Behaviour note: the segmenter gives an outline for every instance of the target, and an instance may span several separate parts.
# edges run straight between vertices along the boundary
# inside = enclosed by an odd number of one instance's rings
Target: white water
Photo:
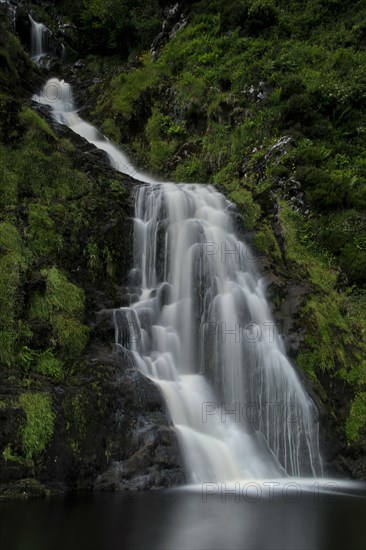
[[[140,288],[140,299],[129,308],[115,309],[116,341],[134,360],[137,366],[160,387],[179,438],[188,476],[190,482],[215,481],[322,474],[322,466],[318,445],[317,413],[286,356],[266,302],[262,280],[258,274],[248,247],[239,241],[235,233],[231,215],[234,206],[209,185],[163,183],[134,169],[127,157],[92,126],[81,119],[76,110],[70,85],[52,78],[34,100],[51,106],[55,121],[66,125],[100,149],[106,151],[114,168],[146,183],[136,187],[134,246],[134,268],[131,272],[131,286]]]
[[[46,43],[47,37],[50,32],[48,28],[44,24],[36,22],[29,14],[29,18],[31,23],[31,57],[37,64],[45,54],[46,56]]]
[[[60,57],[63,62],[66,58],[66,49],[64,45],[56,39],[50,29],[43,24],[35,21],[30,14],[28,14],[31,25],[31,57],[37,65],[41,65],[42,60],[45,56]]]
[[[147,183],[156,183],[155,179],[135,169],[125,154],[115,146],[93,126],[82,119],[78,114],[73,98],[71,86],[63,80],[53,78],[48,81],[40,94],[33,96],[33,99],[39,103],[52,107],[54,120],[59,123],[67,126],[77,134],[85,138],[86,140],[107,153],[114,168],[119,171]]]

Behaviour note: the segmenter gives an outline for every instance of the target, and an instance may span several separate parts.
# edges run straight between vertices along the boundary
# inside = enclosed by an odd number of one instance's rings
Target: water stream
[[[137,366],[160,387],[179,438],[184,457],[188,479],[192,482],[287,476],[321,475],[322,465],[319,451],[317,413],[315,406],[305,392],[286,354],[274,323],[265,297],[263,280],[256,270],[254,259],[249,248],[235,233],[232,216],[233,205],[211,185],[162,183],[134,168],[125,154],[78,115],[70,85],[56,79],[50,79],[36,100],[51,107],[55,121],[64,124],[108,154],[113,167],[145,183],[136,187],[135,203],[134,264],[131,274],[131,285],[140,288],[140,299],[129,308],[115,310],[116,343],[132,353]]]

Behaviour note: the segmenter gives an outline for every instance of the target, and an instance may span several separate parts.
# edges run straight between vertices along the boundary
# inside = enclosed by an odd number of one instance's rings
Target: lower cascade
[[[283,344],[272,319],[264,290],[264,281],[257,272],[254,258],[249,248],[235,233],[234,221],[235,207],[211,185],[162,183],[134,169],[126,156],[94,128],[79,117],[72,95],[71,87],[63,81],[51,79],[35,101],[51,106],[55,121],[64,124],[108,154],[114,167],[145,183],[136,185],[134,231],[134,266],[130,273],[130,286],[135,289],[135,299],[130,307],[115,309],[116,344],[133,359],[137,367],[160,387],[180,442],[187,478],[191,483],[293,476],[317,476],[322,474],[322,462],[319,450],[318,414],[315,406],[306,393],[293,367],[286,356]]]

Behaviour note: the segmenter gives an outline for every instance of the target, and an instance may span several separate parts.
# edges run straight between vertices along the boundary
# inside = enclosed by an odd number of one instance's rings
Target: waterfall
[[[92,126],[81,119],[77,113],[70,86],[63,81],[51,78],[35,101],[51,106],[55,121],[64,124],[107,153],[113,167],[145,183],[135,187],[134,264],[130,274],[130,286],[139,288],[139,299],[130,307],[115,310],[116,344],[127,350],[138,368],[158,385],[163,395],[180,442],[188,479],[193,483],[271,477],[318,475],[322,474],[322,462],[320,458],[317,410],[307,394],[286,355],[265,297],[264,282],[258,273],[249,247],[236,236],[232,215],[234,206],[211,185],[163,183],[134,169],[127,157]]]
[[[48,29],[44,24],[36,22],[29,14],[29,18],[31,23],[31,57],[37,64],[43,56],[47,54],[47,47],[46,43],[47,37],[50,31]]]
[[[63,61],[66,59],[66,49],[64,45],[56,39],[50,29],[48,29],[44,24],[36,22],[29,14],[29,18],[31,25],[31,57],[37,65],[40,65],[42,60],[45,56],[49,56],[59,58]]]

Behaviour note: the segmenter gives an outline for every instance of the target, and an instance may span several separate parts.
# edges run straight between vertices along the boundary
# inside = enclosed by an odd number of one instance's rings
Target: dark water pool
[[[71,496],[26,502],[0,503],[0,550],[151,550],[200,549],[311,550],[364,550],[366,546],[365,530],[366,518],[366,501],[362,496],[365,485],[356,484],[346,491],[332,491],[328,493],[279,491],[258,497],[256,490],[239,492],[236,496],[227,491],[218,490],[218,486],[203,490],[171,490],[142,493],[109,493]]]

